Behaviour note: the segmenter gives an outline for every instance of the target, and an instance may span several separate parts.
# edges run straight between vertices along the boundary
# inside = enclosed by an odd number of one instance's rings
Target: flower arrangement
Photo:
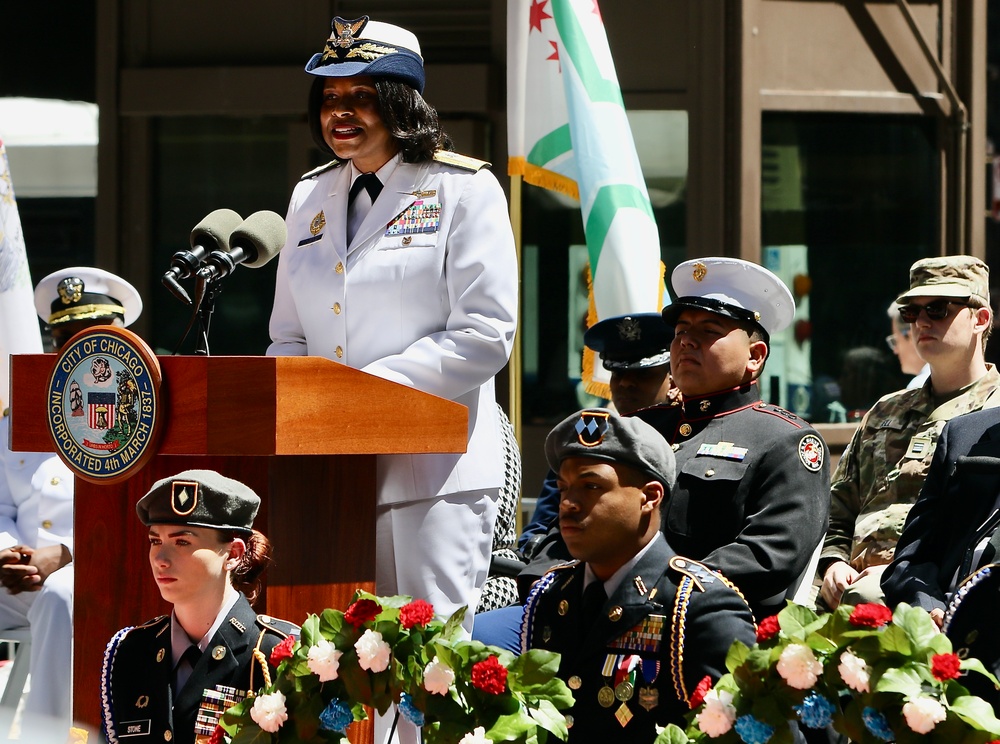
[[[780,744],[793,741],[789,722],[820,730],[829,726],[858,744],[925,742],[1000,743],[1000,723],[988,702],[969,693],[958,680],[965,673],[979,673],[996,685],[998,680],[975,658],[962,659],[953,653],[951,643],[924,610],[901,603],[894,611],[880,605],[841,606],[833,613],[820,616],[805,607],[790,604],[777,615],[761,621],[753,649],[735,641],[727,656],[728,672],[713,685],[708,677],[695,689],[686,731],[672,724],[661,731],[655,744],[685,744],[712,740],[724,744]]]
[[[237,744],[346,742],[347,726],[366,717],[365,705],[384,714],[395,703],[401,716],[421,727],[426,744],[487,744],[491,742],[546,742],[550,735],[562,740],[568,738],[565,718],[558,710],[571,708],[574,698],[563,682],[556,677],[559,655],[538,649],[516,657],[507,651],[462,638],[461,622],[466,609],[459,610],[446,622],[437,621],[430,603],[403,596],[378,597],[359,591],[345,612],[329,609],[305,619],[299,640],[290,637],[273,649],[270,661],[277,668],[274,678],[256,695],[227,710],[213,735],[211,744]]]

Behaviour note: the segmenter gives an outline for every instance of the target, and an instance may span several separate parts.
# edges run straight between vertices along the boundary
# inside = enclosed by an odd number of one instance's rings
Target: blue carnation
[[[418,727],[424,726],[424,714],[417,708],[412,699],[407,693],[402,693],[398,707],[403,716],[411,723]]]
[[[885,716],[872,707],[867,707],[863,710],[862,717],[866,727],[872,734],[883,741],[890,742],[894,740],[894,735]]]
[[[347,728],[353,721],[354,717],[350,707],[343,701],[339,699],[332,699],[319,716],[321,729],[341,733],[345,733]]]
[[[757,719],[749,713],[738,718],[735,723],[736,730],[742,740],[746,744],[765,744],[775,732],[775,728]]]
[[[793,708],[807,727],[814,729],[821,729],[829,726],[832,722],[835,709],[833,703],[817,692],[813,691],[804,699],[802,704]]]

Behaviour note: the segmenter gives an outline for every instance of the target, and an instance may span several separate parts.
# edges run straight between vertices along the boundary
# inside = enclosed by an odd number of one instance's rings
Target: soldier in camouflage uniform
[[[902,320],[909,323],[918,352],[931,366],[931,377],[921,388],[899,391],[882,398],[865,416],[840,461],[832,482],[830,522],[818,568],[823,580],[821,599],[829,609],[842,603],[879,602],[883,598],[879,584],[883,570],[890,563],[908,513],[922,488],[942,428],[949,419],[980,408],[1000,385],[1000,374],[984,360],[984,345],[993,321],[989,303],[989,269],[983,262],[969,255],[920,259],[910,269],[910,289],[896,299]]]

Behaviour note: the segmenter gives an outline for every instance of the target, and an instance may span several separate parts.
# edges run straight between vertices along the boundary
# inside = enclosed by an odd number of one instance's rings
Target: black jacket
[[[256,614],[245,597],[241,595],[201,656],[175,702],[172,698],[171,681],[172,677],[171,616],[162,616],[136,627],[120,631],[112,638],[106,650],[102,672],[102,715],[105,734],[109,742],[123,741],[135,744],[169,741],[173,744],[193,744],[195,737],[195,720],[205,691],[221,685],[236,688],[245,696],[247,691],[256,691],[264,686],[263,670],[252,654],[257,647],[268,659],[274,647],[289,635],[298,635],[298,626],[263,615]]]
[[[528,647],[548,649],[562,654],[558,676],[572,688],[576,703],[571,711],[570,744],[606,743],[619,741],[652,742],[656,737],[655,725],[684,724],[683,716],[689,710],[688,699],[705,675],[716,681],[725,671],[725,658],[734,639],[752,646],[756,634],[748,605],[728,583],[701,564],[677,556],[662,538],[655,542],[601,608],[588,615],[582,605],[584,564],[576,562],[552,569],[535,587],[525,607]],[[630,698],[609,699],[617,685],[614,673],[604,676],[608,666],[619,666],[631,656],[638,656]]]

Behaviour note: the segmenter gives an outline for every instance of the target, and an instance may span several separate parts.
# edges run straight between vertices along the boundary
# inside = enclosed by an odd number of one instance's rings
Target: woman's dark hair
[[[403,162],[413,163],[431,160],[435,152],[440,149],[451,150],[453,146],[452,140],[441,128],[436,110],[426,102],[418,91],[406,83],[386,77],[376,77],[375,81],[380,113],[388,131],[399,146]],[[336,156],[324,137],[320,116],[325,78],[317,76],[310,89],[308,115],[310,130],[314,142],[322,151]]]
[[[262,581],[261,576],[270,564],[272,560],[272,545],[266,536],[257,530],[251,530],[249,534],[242,532],[224,532],[222,538],[225,542],[237,538],[243,539],[246,544],[246,549],[235,569],[231,573],[231,584],[245,595],[251,604],[255,602],[260,592]]]

